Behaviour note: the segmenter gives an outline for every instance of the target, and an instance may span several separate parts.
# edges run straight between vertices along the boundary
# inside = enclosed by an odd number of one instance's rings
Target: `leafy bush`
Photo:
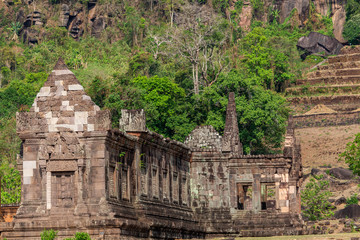
[[[11,168],[7,162],[3,162],[0,168],[1,174],[2,175],[1,182],[1,203],[4,204],[12,204],[19,203],[21,198],[21,177],[18,171],[13,168]]]
[[[353,194],[352,196],[346,199],[346,206],[353,204],[358,204],[358,200],[359,201],[357,197],[357,194]]]
[[[64,240],[91,240],[90,235],[88,233],[82,232],[78,232],[76,233],[74,238],[67,238]]]
[[[334,215],[334,213],[332,210],[332,206],[328,199],[331,195],[331,191],[327,190],[329,186],[329,182],[324,180],[316,180],[313,178],[311,178],[309,183],[305,187],[301,193],[302,203],[305,210],[303,212],[304,216],[313,221],[316,220],[327,219]]]
[[[360,14],[358,14],[353,16],[345,23],[343,33],[344,38],[350,42],[351,44],[355,45],[360,43]]]
[[[41,240],[54,240],[56,238],[58,231],[55,231],[52,229],[48,230],[44,230],[41,234],[40,237],[41,235]]]
[[[344,162],[348,164],[350,171],[351,169],[354,175],[359,175],[360,177],[360,133],[359,133],[355,135],[355,139],[351,142],[347,143],[346,147],[344,152],[339,155],[339,161],[346,161]]]

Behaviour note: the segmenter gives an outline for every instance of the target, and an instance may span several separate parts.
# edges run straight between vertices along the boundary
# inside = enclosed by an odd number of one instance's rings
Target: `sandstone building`
[[[123,110],[119,129],[111,129],[109,112],[101,110],[92,101],[71,71],[59,60],[44,86],[40,90],[30,111],[17,113],[17,131],[23,142],[23,152],[18,161],[23,183],[21,204],[12,223],[0,223],[1,236],[10,239],[39,239],[40,232],[46,229],[58,230],[60,238],[73,236],[76,231],[84,231],[90,233],[93,239],[148,239],[201,238],[224,235],[249,236],[261,236],[304,233],[300,213],[300,200],[299,189],[302,179],[301,159],[298,144],[295,138],[291,120],[287,131],[283,155],[243,155],[238,129],[233,92],[229,97],[224,135],[220,136],[211,126],[200,126],[193,130],[184,143],[171,140],[148,130],[145,123],[145,114],[143,110]]]

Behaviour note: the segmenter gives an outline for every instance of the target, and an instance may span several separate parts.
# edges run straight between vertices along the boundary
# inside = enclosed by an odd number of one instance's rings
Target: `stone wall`
[[[295,127],[298,128],[316,127],[335,126],[344,125],[359,124],[360,122],[360,112],[337,112],[335,113],[325,113],[306,115],[298,115],[294,116]]]
[[[211,126],[197,126],[190,134],[185,140],[185,144],[189,146],[192,150],[200,150],[220,151],[222,147],[222,138],[219,134],[214,128],[214,127],[210,125]]]

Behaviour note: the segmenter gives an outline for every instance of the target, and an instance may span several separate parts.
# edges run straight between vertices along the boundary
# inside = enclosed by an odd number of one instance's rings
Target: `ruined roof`
[[[230,92],[226,114],[226,119],[225,123],[224,134],[222,140],[222,151],[226,152],[230,152],[239,154],[243,154],[243,149],[239,136],[238,122],[237,117],[235,100],[235,96],[234,92]]]
[[[35,131],[48,132],[71,131],[86,131],[105,130],[110,128],[110,116],[108,112],[101,111],[100,109],[85,92],[83,87],[72,72],[67,67],[63,60],[60,57],[53,70],[37,95],[33,104],[29,112],[18,114],[18,131]],[[29,128],[29,124],[20,124],[25,121],[31,123],[32,129],[24,129]],[[20,118],[22,114],[25,118]]]

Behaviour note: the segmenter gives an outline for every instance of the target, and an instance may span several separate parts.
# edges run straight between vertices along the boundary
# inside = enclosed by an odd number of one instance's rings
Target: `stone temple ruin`
[[[230,93],[224,135],[220,136],[212,126],[198,126],[188,137],[184,144],[164,137],[146,129],[144,110],[123,110],[119,129],[111,129],[110,114],[94,104],[74,75],[60,59],[38,94],[30,111],[17,113],[17,131],[23,142],[23,154],[18,158],[19,169],[22,175],[22,200],[13,223],[0,223],[1,237],[9,239],[39,239],[40,232],[46,229],[58,230],[60,239],[73,236],[76,231],[88,232],[93,239],[148,239],[203,238],[215,236],[263,236],[293,234],[303,234],[304,230],[300,214],[300,199],[299,190],[302,180],[301,160],[298,143],[295,138],[291,120],[288,127],[283,155],[243,155],[242,146],[239,138],[234,93]]]

